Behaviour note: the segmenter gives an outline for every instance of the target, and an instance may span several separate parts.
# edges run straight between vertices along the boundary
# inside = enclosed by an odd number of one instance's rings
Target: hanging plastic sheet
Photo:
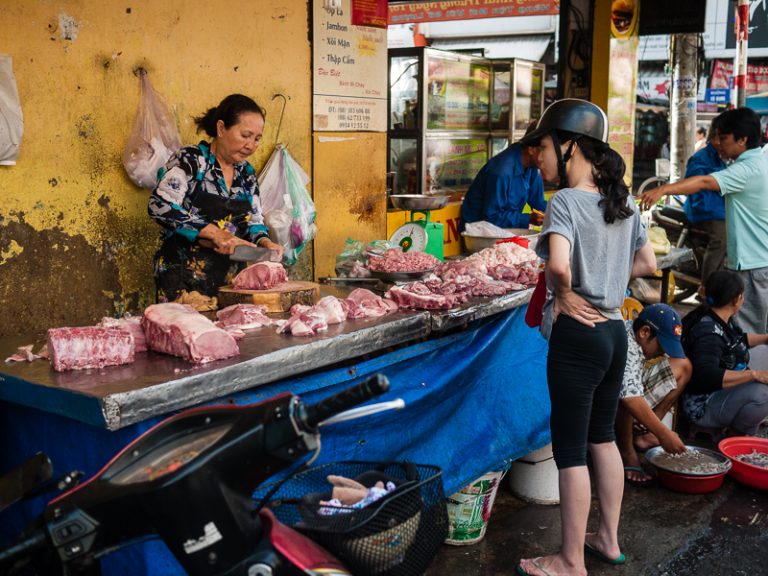
[[[0,54],[0,165],[15,165],[20,149],[20,145],[23,133],[23,117],[16,83],[12,68],[12,57],[7,54]]]
[[[449,495],[487,472],[508,466],[510,462],[552,442],[549,427],[550,407],[545,375],[547,344],[537,331],[524,325],[524,307],[476,322],[471,329],[406,347],[354,365],[313,373],[244,391],[211,403],[233,402],[243,404],[257,402],[288,390],[314,403],[380,371],[388,376],[392,389],[379,400],[405,399],[406,408],[322,428],[322,451],[317,463],[345,460],[408,460],[442,467],[445,491]],[[0,470],[7,470],[42,449],[51,457],[58,474],[72,469],[84,470],[88,478],[129,442],[161,420],[156,418],[113,432],[23,406],[0,402]],[[183,574],[164,544],[151,542],[130,547],[102,559],[102,571],[110,576]],[[28,520],[41,510],[45,499],[38,499],[0,513],[0,542],[5,541],[21,527],[23,515]]]

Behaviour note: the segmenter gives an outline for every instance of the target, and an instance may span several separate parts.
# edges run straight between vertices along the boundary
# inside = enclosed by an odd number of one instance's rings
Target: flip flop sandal
[[[596,548],[585,542],[584,546],[585,552],[606,563],[613,565],[620,565],[625,563],[626,559],[624,554],[622,553],[617,557],[612,559],[608,557]]]
[[[649,486],[654,483],[654,479],[640,466],[623,466],[625,481],[635,486],[641,487],[645,487]],[[637,472],[649,477],[644,480],[638,480],[632,479],[627,476],[626,472]]]
[[[543,567],[539,562],[543,557],[538,557],[531,560],[531,564],[539,571],[545,576],[553,576],[553,574]],[[519,563],[516,568],[516,573],[520,576],[534,576],[524,570]]]

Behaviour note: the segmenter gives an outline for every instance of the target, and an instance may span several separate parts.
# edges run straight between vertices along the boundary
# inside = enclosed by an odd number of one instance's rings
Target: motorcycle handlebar
[[[28,554],[32,551],[38,548],[44,548],[47,544],[47,537],[44,529],[37,529],[32,535],[17,543],[0,550],[0,566],[23,555]]]
[[[316,431],[318,424],[330,417],[362,403],[372,398],[388,391],[390,385],[388,379],[382,374],[375,374],[362,383],[323,400],[316,404],[306,406],[304,416],[300,421],[300,426],[306,430],[312,432]]]

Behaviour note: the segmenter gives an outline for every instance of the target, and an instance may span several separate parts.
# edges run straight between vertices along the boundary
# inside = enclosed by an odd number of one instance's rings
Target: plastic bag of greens
[[[338,277],[352,277],[352,271],[358,269],[365,264],[365,248],[362,242],[354,239],[348,238],[345,244],[344,250],[336,256],[335,272]]]

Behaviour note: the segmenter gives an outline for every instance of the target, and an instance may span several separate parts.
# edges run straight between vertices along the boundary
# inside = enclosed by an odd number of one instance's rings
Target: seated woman
[[[768,370],[750,370],[749,365],[749,349],[755,346],[768,343],[768,335],[746,334],[733,322],[732,318],[744,303],[744,285],[740,276],[731,270],[722,270],[711,273],[704,286],[705,303],[688,315],[683,322],[683,345],[687,356],[693,364],[693,374],[683,396],[683,412],[692,424],[699,427],[717,430],[717,435],[726,427],[728,434],[745,435],[754,435],[768,414]]]

